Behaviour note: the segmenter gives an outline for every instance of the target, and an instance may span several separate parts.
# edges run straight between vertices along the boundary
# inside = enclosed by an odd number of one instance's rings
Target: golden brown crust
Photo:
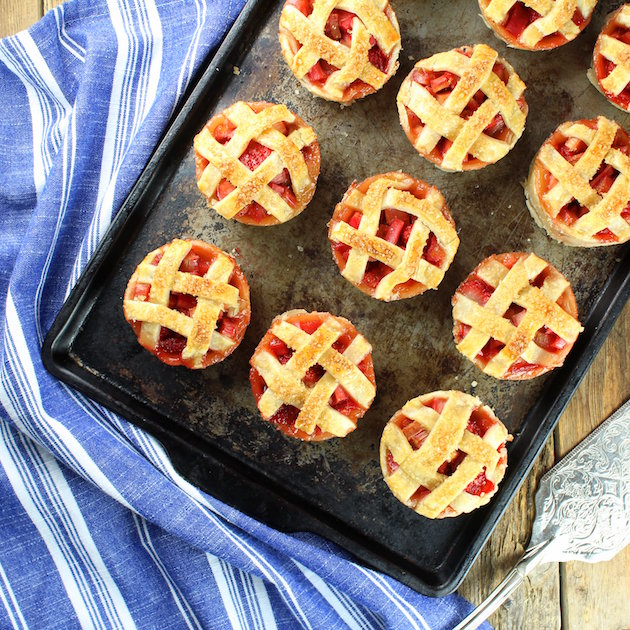
[[[471,511],[487,503],[496,492],[505,472],[507,464],[506,442],[512,439],[505,427],[490,409],[477,398],[456,390],[432,392],[410,400],[387,422],[380,443],[380,460],[383,476],[394,496],[406,505],[427,518],[445,518]],[[481,413],[489,427],[481,437],[467,429],[473,412]],[[465,491],[482,473],[493,485],[493,490],[476,495]],[[450,475],[438,471],[443,464],[457,457],[461,451],[463,457]],[[425,435],[419,446],[409,441],[420,432]],[[414,422],[412,438],[408,438],[403,429]],[[437,400],[443,405],[440,413],[430,404]]]
[[[528,109],[523,97],[525,85],[509,63],[498,57],[498,53],[484,43],[471,47],[465,47],[437,54],[417,62],[413,70],[402,83],[397,99],[400,123],[408,138],[420,155],[428,159],[445,171],[454,172],[477,169],[494,163],[506,155],[520,137],[524,129]],[[432,72],[451,72],[459,77],[458,83],[443,101],[414,79],[414,73],[421,71]],[[460,116],[471,100],[481,90],[487,98],[468,118]],[[502,117],[505,127],[501,137],[494,137],[484,132],[498,114]],[[508,75],[507,85],[492,71],[496,63],[502,64]],[[443,137],[452,144],[442,152],[439,147]],[[410,122],[410,115],[420,120],[420,128],[416,129]]]
[[[307,17],[293,4],[285,3],[281,14],[279,26],[279,38],[282,52],[292,72],[305,88],[320,97],[349,105],[355,100],[380,89],[397,70],[400,47],[400,33],[395,13],[387,0],[353,0],[341,2],[343,10],[353,12],[356,16],[353,25],[351,47],[346,46],[326,36],[323,28],[331,11],[335,9],[338,3],[314,0],[312,13]],[[320,59],[339,69],[329,76],[322,86],[308,80],[307,74]],[[371,38],[375,39],[381,49],[390,59],[387,71],[383,72],[370,63],[368,55],[371,45]],[[354,90],[350,87],[359,80],[365,86],[359,90]]]
[[[493,255],[483,260],[460,286],[452,298],[455,342],[459,351],[487,374],[503,380],[521,380],[533,378],[561,366],[582,328],[577,318],[577,303],[569,283],[563,275],[547,262],[533,254],[518,252],[514,253]],[[466,294],[468,282],[477,278],[494,290],[484,305]],[[536,344],[537,332],[544,327],[563,341],[563,345],[555,351],[549,351]],[[480,355],[489,342],[497,342],[503,347],[488,360]],[[518,322],[504,316],[513,305],[524,310]],[[530,284],[539,277],[544,279],[540,287]],[[464,335],[461,331],[462,326],[469,328]]]
[[[123,309],[125,317],[137,334],[139,343],[166,363],[198,369],[203,368],[223,360],[236,349],[241,342],[250,319],[249,287],[242,271],[233,258],[209,243],[192,239],[174,239],[173,241],[149,253],[138,266],[128,282],[123,299]],[[167,357],[159,352],[159,342],[162,327],[186,338],[186,344],[180,356]],[[213,262],[203,277],[179,270],[181,263],[192,250]],[[170,307],[169,303],[172,292],[193,298],[195,303],[194,312],[184,313]],[[239,319],[235,338],[220,333],[217,328],[218,322],[224,311]],[[146,292],[137,291],[138,285],[146,286]],[[161,259],[154,265],[155,258],[160,255]]]
[[[625,4],[609,15],[598,37],[594,48],[591,68],[587,71],[587,75],[592,84],[602,93],[613,106],[627,113],[630,109],[630,100],[623,100],[623,93],[630,82],[630,45],[614,34],[621,29],[630,29],[630,4]],[[612,63],[614,67],[609,73],[606,69],[606,62]]]
[[[538,13],[539,17],[531,22],[518,37],[505,28],[505,24],[511,10],[518,0],[479,0],[481,15],[484,21],[497,37],[512,47],[531,51],[553,49],[575,39],[590,22],[597,0],[525,0],[524,7],[530,7]],[[580,11],[583,18],[578,25],[572,21],[576,10]]]
[[[298,308],[275,317],[270,328],[257,347],[250,361],[254,372],[252,384],[262,418],[271,421],[284,404],[299,410],[295,423],[294,437],[307,440],[343,437],[356,428],[356,420],[362,416],[372,403],[376,390],[371,354],[372,347],[347,319],[326,313],[309,313]],[[330,405],[329,401],[340,385],[356,404],[355,412],[348,417]],[[293,352],[288,360],[282,363],[271,349],[270,343],[275,339],[283,343]],[[307,372],[318,364],[324,371],[322,376],[310,387],[303,382]],[[301,328],[301,322],[318,321],[318,327],[310,334]],[[352,338],[342,353],[332,346],[342,338]],[[262,378],[264,388],[257,388],[256,383]]]
[[[595,120],[583,120],[563,123],[543,144],[531,163],[529,174],[525,187],[526,202],[533,219],[553,238],[570,246],[583,247],[594,247],[619,244],[630,240],[630,225],[623,215],[630,201],[630,159],[626,154],[630,149],[630,142],[625,131],[615,122],[600,116]],[[601,169],[608,165],[618,173],[609,190],[602,193],[591,186],[591,181]],[[587,148],[574,165],[555,148],[561,147],[566,141],[583,143]],[[574,201],[580,205],[580,216],[570,223],[562,219],[561,210]],[[548,184],[552,177],[553,185]],[[606,239],[601,236],[605,231]]]
[[[298,116],[288,110],[285,105],[260,102],[247,103],[239,101],[214,116],[194,139],[197,185],[212,207],[225,218],[256,225],[273,225],[290,220],[304,210],[313,197],[320,168],[320,151],[315,131]],[[252,172],[239,160],[253,140],[270,150],[271,154]],[[295,201],[292,205],[267,184],[283,173],[285,168],[289,172],[291,190],[295,197]],[[235,127],[232,138],[223,144],[217,141],[213,135],[218,126],[228,124]],[[267,214],[263,219],[253,219],[242,212],[253,202],[258,203]],[[220,184],[225,180],[236,189],[220,199],[218,193]],[[276,128],[280,125],[286,125],[292,130],[286,136]]]
[[[386,301],[415,296],[431,288],[437,288],[453,259],[459,244],[456,228],[445,201],[438,189],[401,172],[391,172],[372,176],[360,184],[354,181],[336,208],[329,224],[329,239],[333,248],[333,255],[343,276],[358,288],[372,297]],[[392,243],[377,235],[382,211],[386,210],[405,213],[414,220],[405,248]],[[376,286],[370,286],[364,281],[369,260],[377,260],[393,270],[383,277]],[[432,264],[422,257],[432,233],[444,255],[439,265]],[[357,211],[363,216],[358,227],[351,226],[347,221]],[[350,246],[350,251],[346,259],[339,255],[336,244]]]

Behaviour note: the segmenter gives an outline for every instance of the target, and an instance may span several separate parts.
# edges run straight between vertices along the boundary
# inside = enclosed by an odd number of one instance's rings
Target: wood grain
[[[554,435],[550,438],[536,463],[461,586],[458,592],[477,604],[494,588],[522,555],[529,538],[533,517],[534,495],[538,480],[551,466],[555,460],[567,452],[630,396],[630,305],[627,306],[560,421]],[[590,565],[576,562],[542,565],[490,620],[497,630],[548,630],[561,627],[567,630],[613,630],[630,628],[630,547],[609,562]],[[60,4],[61,0],[0,0],[0,38],[28,27],[50,9]]]
[[[39,1],[23,0],[0,0],[0,37],[4,37],[10,35],[27,28],[41,17],[42,13],[41,5]]]
[[[530,473],[506,511],[486,545],[459,589],[459,593],[474,603],[479,604],[505,576],[522,556],[530,536],[533,499],[539,478],[553,465],[554,457],[553,437],[550,437]],[[497,629],[537,630],[559,628],[561,616],[560,605],[560,584],[557,564],[551,564],[538,571],[534,572],[506,603],[493,614],[489,621]]]
[[[43,0],[43,13],[45,13],[49,10],[61,4],[62,4],[62,0]]]
[[[628,304],[610,334],[584,380],[569,405],[556,430],[556,455],[559,459],[578,443],[626,400],[630,397],[630,354],[629,350],[630,328],[630,304]],[[606,628],[613,629],[630,628],[630,546],[610,561],[594,564],[571,562],[561,565],[561,601],[563,613],[563,628],[569,630]]]

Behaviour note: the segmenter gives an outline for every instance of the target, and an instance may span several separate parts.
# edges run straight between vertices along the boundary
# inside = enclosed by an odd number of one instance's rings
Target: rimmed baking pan
[[[385,572],[425,594],[442,595],[456,589],[531,466],[630,294],[630,249],[624,246],[584,250],[566,247],[549,239],[534,223],[525,207],[522,182],[537,148],[561,121],[603,115],[626,122],[589,84],[585,74],[596,35],[610,3],[601,2],[592,23],[576,41],[552,52],[529,53],[507,49],[483,24],[473,1],[439,3],[398,0],[395,4],[403,38],[400,70],[382,91],[346,108],[313,97],[294,79],[281,56],[276,34],[281,2],[250,1],[173,122],[47,335],[42,353],[46,367],[59,378],[154,434],[166,446],[179,470],[202,489],[270,525],[286,531],[309,531],[325,536],[353,554],[360,561]],[[275,315],[291,308],[326,310],[350,319],[373,344],[378,396],[357,430],[343,440],[304,444],[286,437],[259,418],[247,377],[249,357]],[[440,388],[473,392],[493,407],[513,435],[507,474],[493,502],[472,514],[434,522],[419,516],[396,501],[381,478],[377,448],[384,423],[411,397]],[[556,266],[573,284],[584,329],[563,368],[529,383],[503,382],[484,375],[458,353],[452,341],[451,297],[459,282],[491,252],[533,251]],[[334,206],[353,180],[398,168],[439,187],[458,225],[461,246],[440,288],[394,304],[375,301],[349,285],[334,265],[326,233]],[[202,238],[235,255],[250,281],[253,319],[241,346],[225,362],[202,371],[166,367],[140,347],[122,314],[122,296],[129,276],[146,253],[175,237]],[[444,49],[485,41],[510,62],[528,85],[526,96],[530,110],[525,133],[514,149],[499,163],[477,172],[445,174],[416,154],[399,127],[395,103],[398,87],[416,60]],[[283,102],[316,129],[322,149],[322,170],[315,198],[300,216],[280,226],[261,229],[226,221],[209,209],[196,187],[192,139],[211,115],[236,100]]]

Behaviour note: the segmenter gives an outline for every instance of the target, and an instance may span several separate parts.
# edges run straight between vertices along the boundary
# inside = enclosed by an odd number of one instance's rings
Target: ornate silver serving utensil
[[[452,630],[473,630],[501,605],[535,567],[546,562],[576,560],[595,562],[608,560],[630,543],[630,400],[599,426],[555,466],[543,476],[535,497],[536,513],[531,539],[523,557],[485,601]]]

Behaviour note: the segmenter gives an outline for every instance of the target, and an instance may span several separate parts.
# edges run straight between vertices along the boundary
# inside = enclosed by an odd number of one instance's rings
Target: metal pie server
[[[506,600],[534,568],[545,562],[576,560],[595,562],[608,560],[630,543],[630,399],[622,407],[599,426],[555,466],[543,476],[535,497],[536,513],[531,539],[523,557],[485,601],[452,630],[475,629]]]

